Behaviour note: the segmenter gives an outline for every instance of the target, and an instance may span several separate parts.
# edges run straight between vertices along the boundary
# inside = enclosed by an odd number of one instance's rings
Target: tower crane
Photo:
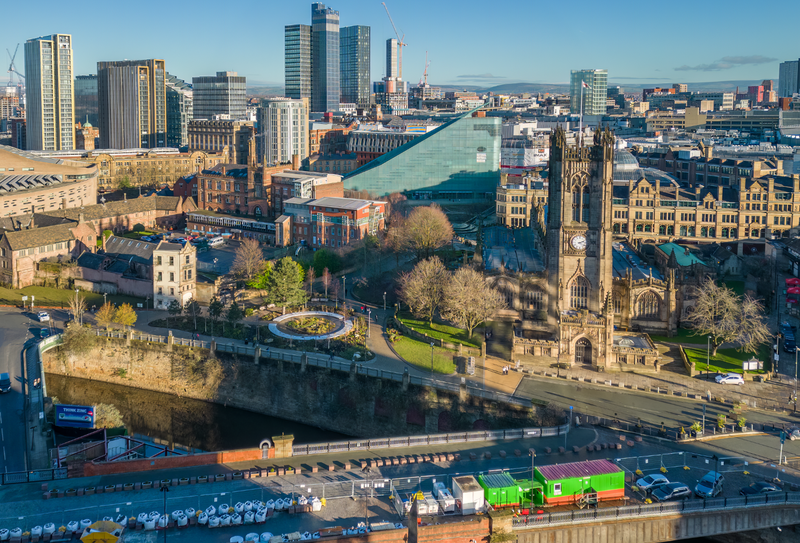
[[[14,86],[13,79],[14,81],[14,74],[20,78],[20,84],[22,84],[25,78],[21,73],[17,71],[15,64],[15,58],[18,52],[19,44],[16,45],[15,51],[12,55],[9,49],[6,50],[10,60],[10,64],[7,72],[9,75],[9,81],[8,86]]]
[[[397,29],[385,2],[382,3],[390,20],[390,22],[397,37],[398,41],[398,78],[402,80],[402,55],[403,47],[407,45],[404,41],[404,33],[402,37],[401,37]]]
[[[430,65],[430,63],[428,59],[428,53],[426,50],[426,60],[425,69],[423,74],[423,78],[419,81],[419,86],[423,86],[426,87],[428,86],[427,81],[428,73],[428,69]]]

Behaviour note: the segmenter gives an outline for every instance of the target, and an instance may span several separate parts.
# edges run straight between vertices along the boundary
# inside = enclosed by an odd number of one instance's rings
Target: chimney
[[[746,189],[746,178],[744,177],[740,177],[739,182],[739,188],[740,192],[744,192]]]
[[[301,170],[300,169],[300,158],[299,154],[293,154],[292,157],[292,170],[297,171]]]
[[[124,191],[124,188],[123,191],[123,195],[124,201],[127,201],[127,195]]]
[[[796,194],[800,189],[800,174],[794,174],[792,175],[793,181],[793,189]]]
[[[84,224],[85,221],[83,212],[80,212],[79,215],[78,224]]]
[[[710,144],[705,147],[705,157],[708,161],[713,159],[713,145]]]

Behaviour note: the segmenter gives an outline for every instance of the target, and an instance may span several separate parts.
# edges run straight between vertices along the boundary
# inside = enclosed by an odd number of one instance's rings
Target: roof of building
[[[104,254],[99,254],[85,251],[78,257],[77,262],[78,266],[89,269],[100,270],[103,268],[103,263],[109,258]]]
[[[668,257],[674,253],[677,264],[682,267],[687,267],[696,264],[705,264],[702,260],[693,254],[686,248],[675,243],[668,243],[657,246],[658,248],[665,253]]]
[[[480,491],[482,488],[478,483],[474,476],[470,475],[465,475],[467,476],[454,477],[453,480],[463,491],[468,492]]]
[[[157,244],[155,243],[114,236],[110,236],[106,241],[105,246],[105,252],[110,255],[121,256],[125,255],[141,263],[148,264],[152,262],[152,256]]]
[[[356,210],[375,204],[382,204],[386,202],[376,201],[357,199],[332,197],[324,197],[308,202],[308,205],[341,209]]]
[[[19,250],[59,243],[73,241],[75,236],[72,230],[76,225],[73,222],[68,224],[57,225],[14,231],[5,231],[5,236],[12,250]]]
[[[96,220],[139,212],[160,210],[169,211],[176,211],[180,204],[180,197],[151,195],[151,196],[79,207],[70,208],[56,211],[41,212],[36,214],[37,223],[41,215],[58,218],[65,218],[75,221],[80,220],[81,213],[86,221]]]
[[[166,241],[162,240],[156,247],[154,250],[158,252],[168,251],[169,252],[181,252],[184,247],[178,243],[173,243]]]
[[[0,176],[0,194],[1,194],[44,187],[62,183],[62,176],[54,174],[36,174],[34,175],[12,175]]]
[[[485,484],[487,488],[501,488],[515,485],[514,479],[506,472],[498,473],[483,474],[479,476],[481,481]]]
[[[623,470],[609,460],[602,459],[582,462],[541,466],[537,466],[536,470],[544,476],[545,480],[550,481],[598,475],[617,473]]]
[[[238,164],[218,164],[210,169],[205,169],[200,172],[204,175],[224,176],[238,178],[248,178],[248,168],[246,165]]]
[[[647,279],[652,276],[653,279],[663,280],[663,277],[659,271],[650,267],[646,267],[645,264],[628,244],[620,242],[612,242],[612,255],[613,277],[618,278],[622,278],[626,277],[629,269],[631,272],[631,277],[634,281],[639,280]]]

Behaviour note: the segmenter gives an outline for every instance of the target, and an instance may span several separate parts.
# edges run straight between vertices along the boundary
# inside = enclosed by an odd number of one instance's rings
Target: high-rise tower
[[[285,97],[299,100],[304,98],[311,99],[312,78],[311,65],[311,39],[312,31],[311,26],[299,24],[285,27]]]
[[[317,112],[337,111],[340,97],[340,53],[339,12],[325,6],[320,3],[313,3],[312,8],[311,62],[312,82],[312,111]]]
[[[571,72],[570,87],[570,111],[573,113],[579,113],[581,109],[581,96],[583,101],[583,115],[605,115],[606,111],[607,89],[608,71],[604,69],[595,69],[593,70],[574,70]]]
[[[27,138],[27,150],[73,150],[75,145],[74,85],[72,43],[70,34],[55,34],[28,40],[25,45],[25,54]]]
[[[193,77],[192,81],[193,95],[193,118],[211,120],[216,116],[227,116],[231,120],[243,120],[246,115],[246,80],[245,76],[239,76],[237,72],[217,72],[215,76],[209,76]]]
[[[371,79],[370,75],[371,47],[370,26],[350,26],[341,29],[340,36],[340,71],[341,103],[354,103],[365,108],[370,102],[370,89]]]

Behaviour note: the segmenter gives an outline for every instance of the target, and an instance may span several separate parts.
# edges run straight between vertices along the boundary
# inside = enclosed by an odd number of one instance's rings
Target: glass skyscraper
[[[331,9],[320,3],[313,3],[312,8],[312,24],[311,47],[312,57],[311,61],[312,79],[312,111],[317,112],[337,111],[340,98],[340,47],[339,24],[339,12]]]
[[[373,160],[344,178],[345,189],[364,190],[377,196],[382,196],[396,192],[407,192],[412,198],[429,199],[437,198],[474,199],[492,198],[500,178],[501,119],[496,117],[485,117],[483,111],[474,111],[459,116],[436,129],[409,142]]]
[[[311,26],[299,24],[285,27],[285,97],[299,100],[304,98],[311,99],[312,78],[311,69]]]
[[[188,146],[188,122],[193,119],[193,91],[192,86],[173,75],[167,73],[166,78],[167,120],[167,147],[174,147],[178,148]]]
[[[213,120],[216,115],[226,116],[231,120],[243,120],[246,116],[246,77],[238,76],[237,72],[217,72],[215,76],[192,77],[194,119],[200,119]]]
[[[94,126],[99,127],[97,75],[80,75],[75,77],[75,122],[84,124],[88,122]]]
[[[27,149],[52,151],[57,150],[75,150],[75,128],[73,62],[71,35],[65,34],[56,34],[27,40],[25,47]]]
[[[606,115],[607,88],[608,72],[604,69],[597,69],[595,70],[575,70],[571,71],[570,87],[570,113],[580,113],[581,95],[582,82],[585,82],[590,88],[583,88],[583,115]]]
[[[370,70],[371,56],[371,49],[370,26],[351,26],[340,29],[340,69],[341,103],[354,103],[365,108],[370,102],[370,94],[371,74]]]

